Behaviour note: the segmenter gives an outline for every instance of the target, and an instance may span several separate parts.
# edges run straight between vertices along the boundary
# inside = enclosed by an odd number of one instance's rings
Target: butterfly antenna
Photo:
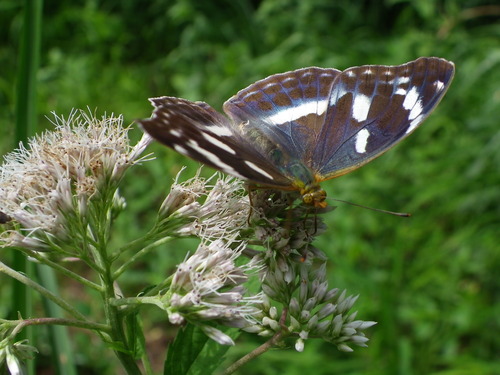
[[[358,207],[363,208],[374,211],[392,215],[402,217],[409,217],[412,215],[409,213],[404,213],[396,212],[380,209],[365,206],[357,204],[348,201],[332,198],[328,198],[331,200],[337,201],[343,203]]]

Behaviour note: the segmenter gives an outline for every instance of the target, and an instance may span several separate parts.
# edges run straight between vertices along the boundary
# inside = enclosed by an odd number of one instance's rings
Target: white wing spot
[[[245,165],[246,164],[255,171],[268,178],[272,180],[273,180],[273,177],[267,172],[252,162],[248,161],[245,161]]]
[[[405,133],[408,134],[414,130],[421,122],[423,117],[423,114],[420,114],[414,119],[410,122],[410,126],[408,128]]]
[[[416,102],[414,106],[411,110],[408,118],[409,120],[413,120],[422,113],[423,109],[423,107],[421,102],[420,100]]]
[[[243,96],[242,100],[244,100],[253,95],[257,92],[255,91],[251,91],[249,92],[245,95]],[[237,96],[234,96],[232,97],[227,101],[230,101]]]
[[[396,84],[398,85],[405,84],[410,82],[410,77],[406,76],[400,76],[396,78]]]
[[[170,134],[175,137],[180,138],[181,138],[181,134],[182,135],[180,131],[176,129],[170,129]]]
[[[276,113],[266,118],[271,122],[277,124],[284,124],[289,122],[294,121],[302,117],[312,114],[322,115],[326,110],[328,106],[327,100],[319,100],[315,99],[300,104],[299,106],[285,108],[276,112]]]
[[[365,128],[363,129],[357,133],[356,138],[355,148],[357,153],[365,153],[368,140],[368,139],[370,135],[369,131]]]
[[[263,86],[263,89],[266,89],[277,85],[277,83],[275,82],[271,82],[267,83],[267,84]]]
[[[444,87],[444,83],[442,81],[438,80],[436,81],[435,81],[433,85],[434,85],[437,91],[441,91]]]
[[[223,137],[228,137],[233,136],[233,132],[227,127],[214,125],[207,128],[206,129],[212,133],[212,134]]]
[[[225,151],[234,155],[236,155],[236,151],[233,149],[228,145],[224,143],[212,136],[206,133],[202,133],[203,137],[208,141],[214,145]]]
[[[406,95],[408,91],[407,90],[402,88],[398,88],[395,93],[395,95],[400,95],[404,96]]]
[[[343,85],[336,87],[335,91],[332,92],[331,97],[329,103],[330,106],[334,106],[342,97],[348,93],[345,89]]]
[[[366,120],[371,104],[371,100],[368,96],[361,94],[359,94],[354,97],[353,108],[353,117],[359,122]]]
[[[403,103],[403,107],[407,110],[408,110],[412,109],[418,100],[419,98],[419,94],[418,90],[416,86],[415,86],[411,88],[411,89],[407,94]]]
[[[174,150],[183,155],[189,155],[189,152],[183,147],[179,145],[175,144],[173,146]]]
[[[373,71],[372,70],[368,68],[367,70],[366,68],[365,72],[364,70],[362,74],[369,75],[373,74]]]
[[[204,149],[199,146],[198,142],[194,140],[190,140],[187,144],[191,147],[197,152],[201,154],[209,161],[215,165],[216,167],[224,172],[232,175],[239,178],[246,179],[242,175],[237,172],[234,168],[222,161],[219,157],[208,150]]]
[[[196,141],[192,139],[188,141],[187,144],[188,145],[195,150],[196,150],[200,147],[197,141]]]
[[[349,71],[347,71],[346,74],[348,77],[352,78],[356,76],[354,72],[351,70]]]

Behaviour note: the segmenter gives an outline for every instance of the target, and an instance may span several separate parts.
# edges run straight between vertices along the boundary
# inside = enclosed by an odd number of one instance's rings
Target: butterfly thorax
[[[318,184],[314,183],[305,186],[304,188],[299,191],[302,196],[303,203],[309,206],[313,206],[316,208],[324,208],[327,206],[326,199],[326,193]]]
[[[292,185],[301,194],[303,203],[309,206],[313,206],[317,208],[324,208],[328,205],[325,201],[326,197],[326,193],[319,185],[320,180],[317,179],[312,170],[299,160],[294,160],[286,164],[282,162],[282,166],[280,169],[282,173],[289,176],[293,176],[293,181]]]

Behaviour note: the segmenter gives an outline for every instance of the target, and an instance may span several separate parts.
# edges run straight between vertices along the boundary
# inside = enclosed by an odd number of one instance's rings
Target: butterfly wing
[[[312,168],[316,174],[315,180],[320,181],[341,175],[361,166],[373,159],[408,136],[432,111],[444,95],[450,84],[454,74],[454,64],[439,58],[420,58],[409,63],[397,66],[364,66],[347,69],[336,78],[328,101],[329,105],[325,120],[314,154]]]
[[[258,151],[247,139],[243,138],[227,117],[222,115],[207,104],[202,102],[195,102],[173,97],[160,97],[149,99],[154,107],[152,118],[138,121],[145,131],[158,141],[184,155],[217,169],[234,176],[267,186],[290,190],[293,182],[285,176]]]
[[[281,165],[283,173],[296,174],[305,174],[304,169],[312,163],[314,145],[321,133],[325,121],[332,84],[337,76],[341,74],[339,70],[310,67],[289,72],[273,75],[257,82],[242,90],[225,102],[224,110],[234,122],[244,124],[240,129],[244,136],[251,135],[257,131],[270,142],[256,142],[262,149],[263,154],[268,155],[275,162]]]

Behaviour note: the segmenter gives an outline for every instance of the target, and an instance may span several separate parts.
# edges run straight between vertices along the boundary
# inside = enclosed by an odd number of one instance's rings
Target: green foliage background
[[[268,75],[311,65],[339,68],[367,64],[399,64],[423,56],[439,56],[455,61],[457,72],[449,92],[425,125],[400,146],[356,172],[323,184],[331,196],[372,207],[411,212],[411,219],[403,219],[343,205],[327,216],[329,230],[316,244],[330,256],[331,284],[361,296],[357,304],[360,319],[379,321],[370,331],[369,348],[357,348],[353,354],[340,353],[332,346],[308,340],[304,353],[281,351],[269,352],[241,370],[239,374],[300,374],[311,371],[317,374],[381,375],[394,374],[500,374],[500,166],[500,8],[497,1],[475,0],[368,1],[290,0],[147,1],[45,0],[44,5],[42,47],[38,97],[39,131],[51,125],[45,118],[51,111],[67,115],[72,108],[98,108],[98,112],[124,113],[126,124],[151,114],[148,97],[167,95],[205,101],[220,110],[223,101],[240,89]],[[118,220],[116,242],[125,242],[144,232],[170,182],[182,165],[189,164],[192,172],[197,164],[154,144],[157,160],[135,169],[124,190],[132,216]],[[11,151],[14,119],[15,78],[22,20],[22,1],[0,0],[0,152]],[[135,272],[129,282],[155,283],[162,279],[193,244],[182,241],[178,246],[161,249]],[[116,363],[105,356],[98,344],[88,345],[89,337],[75,332],[75,348],[82,373],[116,373]],[[171,335],[163,316],[151,314],[146,321],[152,351],[161,353]],[[228,352],[228,363],[260,344],[256,338],[241,335],[239,345]],[[94,309],[91,299],[80,301],[82,309]],[[41,344],[42,354],[51,351]]]

